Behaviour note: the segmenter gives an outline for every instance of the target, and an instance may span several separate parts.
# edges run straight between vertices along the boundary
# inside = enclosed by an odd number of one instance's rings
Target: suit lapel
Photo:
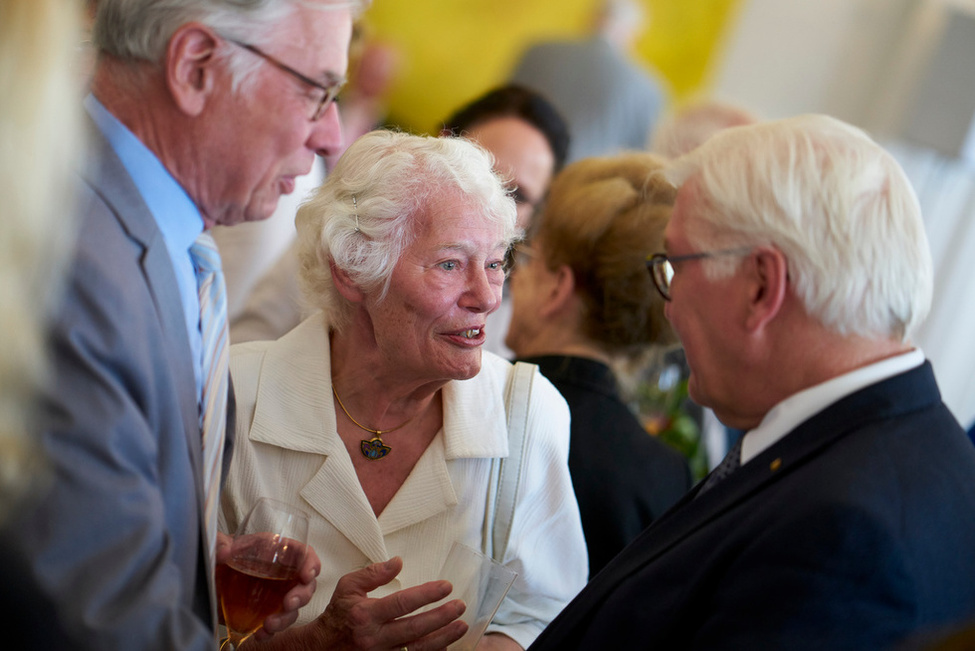
[[[444,448],[444,439],[442,431],[430,444],[418,461],[402,486],[377,519],[384,536],[432,517],[457,504],[458,500],[448,473]]]
[[[191,351],[178,286],[167,246],[152,214],[128,173],[106,139],[86,114],[91,164],[84,167],[80,175],[106,202],[127,234],[140,249],[138,256],[146,285],[151,296],[163,337],[162,342],[147,342],[147,345],[164,347],[181,407],[181,417],[186,438],[196,495],[198,513],[204,513],[204,495],[202,461],[202,443]],[[205,552],[212,616],[216,616],[214,593],[212,560]]]
[[[158,319],[165,336],[163,342],[147,342],[147,345],[164,345],[167,349],[167,357],[179,391],[183,423],[188,438],[192,461],[196,474],[198,493],[201,507],[203,498],[202,483],[200,429],[191,354],[179,290],[167,247],[152,215],[124,167],[105,138],[86,115],[89,125],[89,141],[95,165],[85,167],[81,175],[105,200],[126,232],[141,249],[140,260],[146,284],[152,297]]]
[[[373,562],[381,562],[390,558],[385,543],[385,536],[433,516],[458,503],[446,466],[442,436],[438,436],[428,447],[402,486],[380,515],[376,517],[362,489],[346,450],[340,443],[326,446],[331,450],[318,472],[300,491],[301,496]]]
[[[420,458],[403,485],[377,519],[361,487],[347,450],[336,433],[336,414],[330,391],[331,379],[327,326],[322,314],[307,319],[290,333],[268,346],[261,368],[254,414],[249,436],[251,440],[283,448],[322,456],[324,460],[316,473],[299,491],[303,499],[374,563],[389,559],[384,536],[432,517],[459,503],[447,467],[448,459],[478,455],[487,449],[490,457],[507,453],[505,429],[484,431],[484,420],[478,416],[476,427],[469,425],[463,413],[457,413],[456,406],[470,400],[484,402],[475,387],[453,382],[445,388],[445,428],[472,432],[467,436],[456,436],[452,442],[439,434]]]
[[[700,483],[649,527],[590,582],[580,595],[565,609],[558,619],[573,623],[565,633],[578,630],[620,584],[649,564],[665,556],[667,552],[698,531],[754,498],[761,499],[761,492],[820,454],[835,442],[870,423],[931,406],[941,401],[930,363],[926,362],[922,366],[865,388],[844,398],[803,423],[778,442],[743,466],[714,489],[697,499]]]
[[[306,320],[295,329],[268,347],[261,369],[250,439],[288,449],[322,456],[324,460],[318,472],[298,491],[303,499],[347,538],[373,562],[386,561],[388,557],[380,526],[360,485],[350,458],[336,431],[336,415],[329,391],[331,376],[327,326],[320,314]]]

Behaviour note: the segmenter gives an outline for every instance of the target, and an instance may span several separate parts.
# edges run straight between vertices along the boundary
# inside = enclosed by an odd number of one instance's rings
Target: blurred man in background
[[[511,81],[536,90],[548,98],[568,122],[571,141],[567,163],[586,157],[613,154],[623,150],[641,150],[646,148],[651,133],[665,103],[665,94],[658,79],[646,69],[632,60],[629,51],[645,25],[644,6],[635,0],[606,0],[597,11],[591,36],[583,40],[542,42],[532,46],[523,54],[510,76]]]

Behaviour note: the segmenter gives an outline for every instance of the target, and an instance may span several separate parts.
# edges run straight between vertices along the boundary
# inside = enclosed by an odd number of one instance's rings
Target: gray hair
[[[368,290],[381,289],[381,296],[386,296],[393,271],[403,252],[414,240],[414,226],[431,201],[452,193],[479,208],[486,222],[499,225],[503,242],[508,246],[517,236],[515,203],[493,169],[493,157],[486,150],[466,139],[457,137],[437,138],[381,130],[368,133],[356,140],[341,157],[323,185],[299,210],[296,218],[301,279],[308,302],[324,310],[332,327],[339,330],[348,323],[353,308],[338,292],[333,283],[330,271],[331,262],[348,273],[359,286]]]
[[[891,337],[905,342],[927,314],[931,303],[933,276],[930,253],[916,194],[896,160],[861,130],[825,115],[807,115],[768,123],[728,129],[712,137],[699,148],[676,160],[665,175],[678,186],[691,179],[695,179],[695,216],[704,229],[688,228],[688,239],[703,250],[744,246],[772,246],[785,254],[791,283],[808,313],[838,334]],[[706,269],[711,278],[731,274],[742,259],[725,257],[708,260]]]
[[[654,131],[651,151],[668,158],[676,158],[696,148],[711,136],[723,129],[738,126],[753,124],[759,121],[757,117],[749,111],[736,105],[714,100],[707,100],[684,106],[663,120]]]
[[[91,37],[97,49],[122,60],[160,63],[170,39],[179,27],[189,22],[202,23],[224,37],[256,45],[264,45],[275,36],[270,27],[286,19],[299,6],[322,10],[349,8],[356,14],[363,10],[371,0],[333,0],[322,2],[306,0],[99,0]],[[221,54],[229,63],[235,90],[247,81],[260,62],[256,56],[245,57],[239,48],[228,47]]]

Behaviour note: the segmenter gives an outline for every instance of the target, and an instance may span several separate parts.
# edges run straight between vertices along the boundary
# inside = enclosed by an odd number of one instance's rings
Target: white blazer
[[[491,459],[509,455],[503,395],[512,364],[490,353],[483,353],[481,372],[469,380],[449,382],[443,389],[444,425],[384,511],[376,518],[358,481],[350,457],[337,433],[333,406],[327,324],[319,312],[276,342],[252,342],[231,347],[231,372],[237,398],[237,445],[223,494],[221,524],[231,532],[257,498],[266,496],[297,504],[311,515],[310,542],[323,562],[314,599],[300,613],[299,624],[312,620],[325,609],[339,577],[355,569],[399,555],[404,559],[404,568],[396,580],[372,594],[377,597],[434,579],[455,540],[482,550]],[[540,374],[535,377],[528,411],[527,446],[522,464],[527,479],[516,501],[511,537],[503,562],[519,575],[487,631],[504,633],[526,647],[585,584],[588,569],[585,543],[568,469],[569,410],[559,392]],[[387,440],[395,448],[395,433]]]

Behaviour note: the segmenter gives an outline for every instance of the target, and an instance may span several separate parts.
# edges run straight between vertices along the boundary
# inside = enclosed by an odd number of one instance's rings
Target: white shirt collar
[[[919,348],[857,369],[794,394],[773,407],[758,426],[744,434],[741,451],[741,464],[747,463],[792,431],[799,425],[835,402],[861,389],[919,366],[924,362],[925,356]]]

